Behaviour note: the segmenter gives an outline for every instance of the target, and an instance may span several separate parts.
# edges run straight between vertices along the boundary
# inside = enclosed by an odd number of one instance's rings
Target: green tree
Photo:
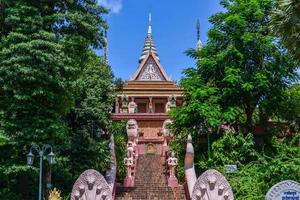
[[[268,0],[222,0],[221,3],[226,10],[211,16],[210,21],[213,27],[209,30],[207,43],[202,49],[188,50],[187,54],[197,61],[195,68],[189,68],[184,71],[185,78],[180,82],[185,92],[185,105],[170,112],[174,120],[176,138],[170,147],[179,154],[179,175],[182,175],[184,151],[182,152],[186,139],[186,133],[192,133],[194,142],[196,170],[200,172],[212,167],[217,169],[225,174],[224,163],[238,163],[238,172],[228,177],[234,191],[235,199],[262,199],[270,187],[277,182],[288,178],[299,179],[299,152],[299,148],[282,140],[274,138],[261,148],[256,147],[252,133],[254,125],[259,122],[263,123],[275,115],[280,115],[277,108],[286,108],[287,103],[293,105],[291,109],[295,111],[297,89],[293,90],[291,85],[298,77],[296,72],[297,66],[290,55],[282,45],[280,40],[274,35],[270,26],[272,12],[276,5],[274,1]],[[212,141],[211,147],[212,151],[210,159],[206,159],[206,151],[203,147],[203,139],[202,133],[207,133],[211,135]],[[290,101],[286,96],[292,96],[295,101]],[[282,119],[287,119],[287,116],[282,116]]]
[[[1,157],[6,158],[5,165],[9,170],[5,173],[1,173],[0,191],[1,197],[8,191],[15,193],[16,197],[9,195],[13,199],[32,199],[32,195],[36,193],[35,188],[37,176],[35,168],[27,168],[26,163],[26,156],[30,143],[49,143],[53,145],[58,156],[56,166],[62,167],[62,172],[67,172],[62,175],[62,183],[71,187],[73,179],[72,168],[74,157],[68,155],[77,135],[70,133],[64,118],[74,106],[82,104],[82,108],[90,109],[95,106],[94,110],[85,111],[82,113],[88,115],[92,112],[107,111],[107,105],[111,102],[110,98],[111,70],[106,66],[100,65],[100,61],[95,55],[91,55],[91,48],[101,48],[104,43],[103,33],[107,26],[102,17],[108,10],[98,5],[96,1],[84,0],[66,1],[56,0],[43,2],[39,1],[5,0],[0,2],[0,30],[1,34],[0,45],[0,99],[1,123],[1,129],[10,142],[6,151],[1,151]],[[74,86],[80,79],[84,80],[95,71],[99,77],[103,76],[103,80],[108,83],[89,83],[84,86],[89,96],[80,98],[75,93]],[[83,144],[93,144],[93,152],[99,152],[94,156],[104,155],[105,145],[89,137],[85,139]],[[107,114],[103,114],[95,119],[95,115],[83,118],[82,120],[91,119],[102,125],[107,118]],[[106,162],[98,162],[100,157],[93,161],[89,160],[91,167],[98,166]],[[45,172],[48,177],[50,170],[45,161]],[[98,95],[92,93],[91,89],[97,89],[97,92],[103,92]],[[101,96],[103,103],[99,105],[99,100],[92,100]],[[85,134],[92,134],[93,130],[87,128]],[[99,64],[92,63],[92,59],[99,62]],[[91,65],[100,68],[94,70]],[[92,80],[96,81],[95,74]],[[83,158],[80,163],[86,162]],[[88,103],[90,107],[83,106]],[[104,87],[101,91],[98,87]],[[82,144],[77,141],[78,145]]]
[[[63,189],[64,193],[68,193],[71,189],[72,185],[81,173],[85,170],[91,168],[96,169],[104,174],[111,161],[108,145],[109,141],[109,135],[111,123],[109,109],[110,111],[114,100],[113,79],[113,75],[110,67],[104,64],[96,55],[93,51],[89,51],[89,56],[76,81],[74,82],[72,87],[74,92],[75,104],[65,117],[67,132],[68,142],[63,142],[61,146],[63,147],[61,156],[62,162],[57,164],[53,171],[53,183],[59,188]]]
[[[267,0],[255,0],[251,1],[245,0],[223,0],[221,3],[226,11],[215,14],[209,19],[213,26],[209,31],[207,44],[200,50],[189,50],[187,54],[197,59],[197,65],[196,69],[190,69],[186,70],[185,77],[182,82],[186,93],[187,99],[186,106],[179,109],[180,114],[176,115],[175,119],[193,122],[194,126],[202,122],[201,118],[196,116],[204,105],[208,104],[207,111],[213,113],[219,106],[220,112],[217,110],[213,116],[215,122],[232,121],[242,125],[244,132],[248,132],[252,130],[255,123],[253,119],[255,110],[259,111],[260,120],[264,120],[269,119],[265,116],[270,116],[273,111],[268,105],[273,102],[276,97],[280,96],[287,86],[297,78],[296,65],[277,39],[272,35],[270,28],[270,16],[271,12],[274,7],[274,2]],[[215,97],[209,97],[207,101],[198,97],[199,95],[208,94],[212,89]],[[191,110],[198,111],[191,115],[185,110]],[[214,104],[209,103],[212,98],[217,99]]]
[[[83,140],[78,139],[76,136],[81,135],[80,132],[81,131],[89,135],[89,137],[92,141],[105,140],[105,134],[107,134],[111,125],[110,114],[114,100],[113,79],[113,75],[110,67],[102,63],[100,59],[96,56],[94,52],[90,52],[90,56],[87,62],[86,66],[81,75],[74,84],[74,90],[76,94],[76,105],[67,116],[68,127],[73,135],[73,139],[78,140],[74,144],[72,149],[79,145]],[[84,149],[88,145],[82,145],[82,149],[78,153],[85,157],[89,154],[89,158],[85,160],[93,163],[86,163],[86,167],[83,167],[80,162],[73,162],[80,164],[77,169],[80,173],[89,166],[104,171],[110,162],[109,153],[107,144],[106,151],[98,152],[106,148],[93,148],[93,145],[90,146],[92,152],[85,152]],[[82,159],[76,155],[72,157],[79,160]],[[96,165],[101,165],[102,162],[103,166],[93,166]]]
[[[287,124],[292,125],[299,131],[300,125],[300,84],[296,83],[292,85],[287,89],[286,89],[282,95],[284,99],[284,100],[279,103],[277,109],[278,107],[278,111],[276,112],[276,116],[280,118],[279,119],[288,121],[289,123]]]
[[[279,4],[273,15],[273,24],[275,33],[282,38],[283,41],[286,46],[290,51],[290,52],[294,54],[295,59],[297,59],[300,63],[300,24],[299,20],[300,16],[300,1],[298,0],[277,0],[278,4]]]

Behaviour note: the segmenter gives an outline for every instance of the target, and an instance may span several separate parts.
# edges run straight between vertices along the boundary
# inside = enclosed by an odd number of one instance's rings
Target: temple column
[[[149,113],[153,113],[152,99],[152,97],[149,97]]]
[[[115,100],[115,113],[119,113],[120,112],[119,109],[119,97],[116,97]]]

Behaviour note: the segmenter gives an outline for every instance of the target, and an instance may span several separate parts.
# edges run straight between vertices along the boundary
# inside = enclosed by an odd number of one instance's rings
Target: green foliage
[[[118,91],[122,91],[124,85],[124,81],[120,78],[116,78],[114,81],[115,90]]]
[[[114,122],[112,125],[112,134],[114,134],[115,144],[116,157],[117,165],[117,179],[120,183],[121,182],[125,179],[126,175],[126,167],[124,164],[124,158],[126,157],[127,149],[126,127],[126,123],[122,122]]]
[[[100,173],[104,174],[111,161],[108,144],[109,143],[109,139],[108,135],[104,135],[105,132],[110,132],[110,119],[109,110],[113,103],[114,95],[113,86],[112,88],[113,76],[111,70],[108,66],[102,64],[100,59],[96,56],[94,52],[91,51],[87,54],[88,58],[81,72],[75,82],[73,82],[73,88],[75,101],[75,105],[65,117],[69,141],[62,149],[63,157],[68,158],[66,159],[62,158],[61,163],[58,162],[53,171],[53,182],[57,182],[56,187],[62,189],[63,192],[71,191],[72,184],[84,170],[91,168],[98,170]],[[63,181],[68,177],[67,181]]]
[[[250,133],[246,135],[239,133],[234,133],[226,132],[222,137],[215,141],[212,145],[212,155],[211,159],[207,162],[209,165],[205,167],[222,166],[226,164],[236,164],[239,166],[252,161],[257,160],[258,155],[254,148],[254,144],[253,135]],[[196,164],[203,168],[205,161],[201,160]]]
[[[277,109],[278,107],[278,112],[276,116],[284,120],[286,120],[290,123],[288,124],[293,124],[299,131],[300,121],[300,84],[298,83],[296,83],[286,90],[284,92],[282,95],[284,99],[284,100],[279,103]]]
[[[112,85],[113,76],[110,68],[101,62],[91,48],[97,49],[102,47],[104,43],[103,33],[107,26],[102,17],[108,10],[98,5],[96,1],[67,1],[55,0],[46,2],[14,0],[5,0],[0,2],[0,30],[1,34],[0,43],[0,117],[1,149],[0,198],[8,194],[13,199],[32,199],[37,192],[37,162],[31,167],[26,166],[26,155],[32,143],[41,144],[48,143],[52,145],[57,156],[57,162],[52,168],[53,175],[51,183],[61,189],[66,193],[70,191],[75,180],[84,169],[91,168],[104,172],[110,161],[108,146],[108,138],[98,133],[108,130],[109,116],[108,112],[112,105],[114,91]],[[49,181],[50,167],[48,163],[44,161],[44,174]],[[44,185],[49,182],[44,180]]]
[[[197,88],[197,86],[190,85],[190,81],[182,83],[185,88],[191,88],[186,92],[187,98],[188,106],[184,106],[174,110],[175,111],[170,112],[171,116],[172,116],[176,119],[175,124],[176,122],[177,127],[190,127],[202,125],[206,125],[210,127],[217,128],[220,123],[222,115],[220,107],[218,104],[218,97],[216,94],[216,90],[214,87],[208,86]]]
[[[300,162],[299,155],[300,151],[299,147],[290,144],[284,141],[273,138],[270,142],[266,147],[269,147],[264,151],[260,152],[259,158],[255,161],[249,163],[243,166],[239,169],[237,173],[229,177],[229,180],[234,191],[236,199],[262,199],[270,188],[275,184],[281,181],[289,179],[294,180],[298,182],[300,181]]]
[[[201,126],[209,128],[213,132],[217,132],[220,125],[224,122],[234,122],[240,132],[251,132],[256,122],[254,120],[254,113],[258,110],[259,122],[265,121],[274,114],[274,108],[281,95],[291,82],[297,80],[296,65],[276,37],[273,36],[270,27],[270,14],[274,7],[274,2],[270,0],[255,0],[251,1],[245,0],[225,0],[220,3],[225,7],[225,12],[221,12],[214,15],[209,19],[213,26],[209,31],[207,44],[200,50],[188,50],[187,54],[197,60],[197,64],[196,68],[190,68],[184,71],[185,76],[181,83],[185,91],[186,99],[186,105],[171,114],[176,119],[175,123],[184,128]]]
[[[195,166],[197,174],[199,175],[209,168],[213,168],[216,169],[226,176],[232,187],[236,200],[255,199],[259,200],[264,198],[268,190],[275,184],[281,181],[288,179],[300,182],[300,151],[299,147],[295,146],[295,140],[298,141],[299,137],[295,137],[291,140],[287,138],[282,139],[270,138],[263,148],[257,149],[254,144],[254,140],[252,134],[229,133],[229,132],[214,140],[212,144],[212,154],[211,159],[206,159],[205,153],[206,152],[199,148],[199,143],[194,138],[195,144]],[[179,164],[177,168],[177,174],[180,180],[184,181],[184,162],[186,133],[181,133],[171,144],[171,149],[176,152],[179,157]],[[237,164],[238,168],[238,171],[228,176],[227,177],[224,165],[227,164]]]

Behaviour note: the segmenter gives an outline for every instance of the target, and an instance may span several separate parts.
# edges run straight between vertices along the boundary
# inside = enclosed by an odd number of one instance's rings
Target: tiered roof
[[[126,82],[123,89],[122,93],[125,94],[131,95],[135,94],[140,95],[159,95],[164,96],[173,95],[182,96],[182,89],[178,87],[174,81],[171,81],[160,62],[160,60],[153,40],[152,33],[152,28],[151,13],[149,16],[149,24],[147,36],[145,40],[145,44],[140,58],[139,59],[140,64],[135,74],[131,80]]]

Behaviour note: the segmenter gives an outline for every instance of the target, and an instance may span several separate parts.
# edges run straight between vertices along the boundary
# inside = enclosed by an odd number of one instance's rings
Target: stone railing
[[[127,173],[125,178],[124,181],[124,187],[134,187],[135,175],[136,165],[138,154],[138,145],[137,147],[138,139],[138,125],[136,120],[132,119],[128,120],[126,127],[128,139],[127,148],[127,153],[125,158],[124,159],[124,165],[125,163]]]
[[[127,170],[126,176],[124,180],[124,187],[134,187],[135,179],[135,174],[137,159],[138,154],[137,153],[137,147],[133,145],[135,144],[133,142],[129,141],[127,145],[127,153],[125,158],[124,159],[124,163],[126,167],[126,172]]]
[[[187,143],[185,159],[185,177],[187,182],[188,192],[188,196],[193,200],[216,200],[220,199],[229,200],[233,200],[234,198],[231,187],[227,180],[222,174],[215,170],[211,169],[205,172],[197,179],[194,166],[194,149],[192,143],[192,137],[189,135],[187,139]]]

